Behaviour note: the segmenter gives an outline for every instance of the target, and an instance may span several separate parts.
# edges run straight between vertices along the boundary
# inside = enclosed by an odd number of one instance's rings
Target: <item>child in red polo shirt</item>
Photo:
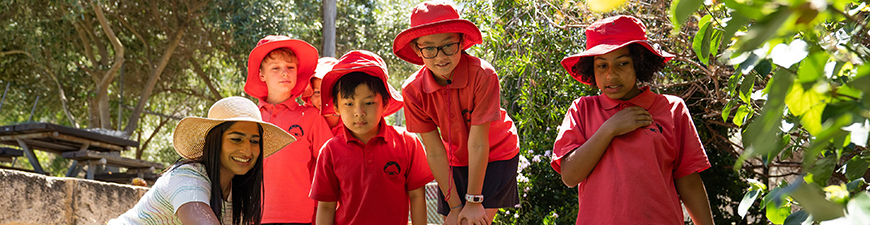
[[[304,92],[301,98],[305,105],[314,107],[321,111],[321,88],[322,80],[325,74],[331,71],[332,67],[337,63],[337,59],[330,57],[323,57],[318,60],[318,64],[314,74],[311,78],[308,86]],[[323,116],[327,124],[328,124],[334,135],[339,131],[340,119],[336,114],[323,115]]]
[[[673,55],[651,46],[646,37],[644,25],[636,18],[629,16],[616,16],[603,19],[594,23],[586,29],[587,50],[563,59],[561,63],[571,76],[582,83],[596,86],[602,93],[597,96],[583,96],[574,101],[565,116],[553,149],[554,156],[550,164],[561,176],[564,183],[571,187],[578,186],[579,211],[576,224],[683,224],[681,200],[695,224],[713,224],[711,211],[703,183],[698,173],[710,167],[690,114],[683,100],[678,97],[653,93],[648,87],[637,87],[637,81],[647,82],[652,80],[654,73],[658,72]]]
[[[301,106],[294,100],[302,94],[314,72],[318,57],[318,52],[314,47],[304,41],[292,39],[285,36],[268,36],[260,40],[248,57],[248,74],[244,91],[259,100],[259,107],[264,121],[272,123],[286,130],[298,140],[285,147],[282,151],[264,160],[264,191],[262,223],[309,224],[313,222],[316,205],[314,201],[307,197],[312,179],[317,156],[322,145],[333,136],[316,107]]]
[[[402,106],[402,98],[387,82],[388,78],[386,65],[382,58],[368,51],[356,50],[345,54],[329,73],[324,77],[322,89],[324,104],[324,108],[331,108],[339,114],[344,124],[337,136],[327,142],[318,158],[315,176],[309,197],[318,201],[317,225],[371,224],[408,224],[409,202],[412,222],[416,225],[425,225],[427,217],[424,186],[433,179],[428,167],[422,145],[414,135],[401,128],[394,127],[386,124],[384,117],[398,111]]]
[[[444,224],[454,224],[463,221],[473,224],[489,224],[499,208],[514,207],[519,203],[516,179],[519,149],[517,131],[512,121],[500,106],[500,89],[498,77],[493,67],[484,60],[467,54],[464,50],[475,44],[482,44],[482,37],[478,28],[468,20],[460,19],[454,5],[441,1],[429,1],[418,4],[413,10],[410,19],[411,27],[401,32],[394,40],[393,51],[398,57],[406,61],[423,66],[404,83],[403,93],[408,131],[419,133],[426,148],[428,161],[440,189],[439,213],[446,216]]]

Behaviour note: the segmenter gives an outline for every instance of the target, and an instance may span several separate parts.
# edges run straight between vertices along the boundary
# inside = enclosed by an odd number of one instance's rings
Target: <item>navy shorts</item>
[[[519,196],[517,184],[517,170],[519,159],[519,153],[516,156],[508,160],[489,162],[487,166],[481,193],[484,197],[483,203],[484,208],[499,208],[516,207],[519,203]],[[463,205],[465,205],[465,201],[464,197],[467,191],[468,179],[468,166],[463,167],[452,167],[454,184],[453,189],[458,195]],[[445,216],[449,214],[450,208],[449,204],[444,199],[444,194],[438,187],[439,195],[438,207],[437,212]]]

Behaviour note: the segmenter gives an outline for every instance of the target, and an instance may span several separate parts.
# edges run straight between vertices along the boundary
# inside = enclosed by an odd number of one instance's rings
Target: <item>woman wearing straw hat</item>
[[[176,151],[184,159],[175,164],[164,173],[134,207],[117,218],[107,222],[111,224],[260,224],[261,217],[263,180],[263,159],[296,140],[289,133],[272,124],[263,122],[258,108],[252,101],[241,97],[228,97],[218,101],[210,109],[207,118],[195,117],[187,117],[180,121],[173,132],[173,144]]]

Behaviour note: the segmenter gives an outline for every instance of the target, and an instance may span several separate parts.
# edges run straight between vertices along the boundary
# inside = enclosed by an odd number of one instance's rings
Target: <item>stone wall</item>
[[[7,225],[41,225],[46,224],[69,225],[104,224],[109,220],[115,218],[135,205],[148,188],[74,178],[54,177],[12,170],[0,169],[0,224]]]

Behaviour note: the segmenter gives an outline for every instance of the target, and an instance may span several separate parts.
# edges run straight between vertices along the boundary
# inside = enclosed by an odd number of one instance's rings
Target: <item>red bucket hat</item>
[[[321,92],[323,107],[322,105],[321,115],[330,115],[334,114],[332,91],[333,87],[340,77],[353,72],[362,72],[381,79],[390,95],[390,99],[385,108],[384,116],[388,116],[400,110],[403,106],[403,99],[400,93],[393,88],[388,82],[388,71],[385,61],[380,57],[374,53],[363,50],[354,50],[342,56],[332,70],[325,75],[322,82]]]
[[[477,26],[468,20],[460,19],[456,8],[453,4],[442,1],[426,1],[415,6],[410,17],[410,27],[398,34],[394,40],[393,53],[403,60],[419,65],[423,65],[423,60],[414,51],[410,45],[410,41],[423,36],[442,33],[459,33],[463,34],[463,40],[462,49],[464,50],[475,44],[482,44],[482,36],[480,31]]]
[[[296,55],[297,63],[297,73],[296,84],[294,88],[291,92],[295,95],[301,94],[307,86],[310,78],[313,74],[317,63],[318,51],[311,45],[305,41],[294,39],[281,35],[269,35],[259,41],[257,45],[251,52],[249,56],[247,65],[248,69],[248,74],[245,85],[244,90],[247,94],[259,99],[266,99],[268,92],[267,87],[265,83],[259,79],[261,61],[271,52],[276,49],[283,48],[288,48]]]
[[[670,61],[675,55],[653,47],[649,42],[646,36],[645,27],[639,19],[631,16],[620,15],[602,19],[594,23],[586,28],[586,51],[564,58],[561,62],[562,65],[574,79],[588,85],[593,85],[582,80],[581,74],[574,73],[571,68],[584,57],[603,55],[615,50],[626,46],[632,43],[637,43],[643,46],[653,53],[664,58],[664,62]]]
[[[309,80],[309,84],[311,84],[315,78],[323,79],[324,75],[333,69],[331,68],[336,64],[338,60],[332,57],[321,57],[318,61],[314,74]],[[307,103],[307,104],[311,104],[310,99],[313,94],[313,89],[311,85],[308,85],[305,90],[301,97],[303,101]]]

